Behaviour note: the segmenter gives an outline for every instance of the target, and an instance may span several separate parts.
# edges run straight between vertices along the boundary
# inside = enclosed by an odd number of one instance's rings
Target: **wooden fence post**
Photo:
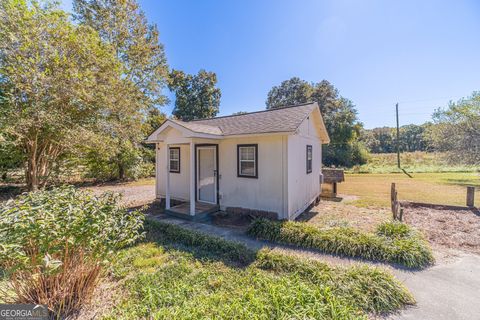
[[[475,187],[471,186],[467,186],[467,190],[466,205],[469,207],[474,207],[474,201],[475,191]]]
[[[391,186],[391,208],[394,220],[400,220],[401,222],[402,217],[400,214],[400,207],[398,201],[398,194],[396,190],[396,186],[395,183],[392,183]]]

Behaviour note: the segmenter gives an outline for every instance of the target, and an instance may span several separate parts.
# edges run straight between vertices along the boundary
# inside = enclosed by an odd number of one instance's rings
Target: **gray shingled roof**
[[[216,126],[207,125],[195,122],[188,122],[177,120],[171,119],[169,120],[194,132],[200,133],[203,133],[215,135],[221,135],[223,134],[220,128]]]
[[[292,132],[296,130],[302,122],[313,110],[317,106],[313,103],[307,103],[301,105],[286,107],[255,112],[238,115],[227,116],[208,119],[196,120],[186,122],[175,120],[175,122],[195,132],[222,135],[235,135],[265,133],[286,132]]]

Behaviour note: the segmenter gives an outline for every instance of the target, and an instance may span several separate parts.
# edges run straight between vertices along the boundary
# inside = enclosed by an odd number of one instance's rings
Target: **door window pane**
[[[180,148],[176,147],[174,148],[170,148],[169,151],[169,162],[170,172],[179,173],[180,171]]]

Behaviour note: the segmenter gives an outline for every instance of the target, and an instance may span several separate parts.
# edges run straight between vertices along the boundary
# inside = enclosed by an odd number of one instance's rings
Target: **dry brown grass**
[[[104,277],[94,290],[92,300],[87,305],[83,306],[79,313],[74,316],[71,320],[92,320],[103,319],[113,310],[120,300],[127,299],[128,294],[127,294],[122,286],[124,285],[125,279],[119,280],[108,277]]]
[[[46,271],[44,267],[36,267],[32,269],[24,269],[16,271],[10,275],[8,285],[0,290],[0,294],[3,296],[2,300],[8,303],[33,304],[38,304],[47,305],[53,319],[62,319],[70,317],[78,313],[81,309],[81,307],[90,301],[100,276],[101,270],[100,264],[95,261],[88,261],[84,256],[83,252],[68,252],[64,256],[62,263],[57,270]]]
[[[405,200],[430,203],[452,205],[465,205],[466,191],[465,185],[480,186],[480,177],[478,173],[471,172],[469,173],[452,172],[448,173],[415,173],[411,179],[404,174],[347,174],[344,182],[339,184],[339,194],[353,195],[359,198],[350,202],[351,204],[361,207],[390,207],[390,188],[392,181],[397,184],[398,195],[400,200]],[[480,187],[476,194],[476,206],[480,205]]]

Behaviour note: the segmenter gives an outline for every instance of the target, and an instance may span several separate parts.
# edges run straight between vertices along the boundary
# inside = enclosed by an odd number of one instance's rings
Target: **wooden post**
[[[471,186],[468,186],[467,189],[466,205],[469,207],[474,207],[474,201],[475,191],[475,187]]]
[[[394,221],[395,220],[397,219],[396,208],[396,188],[395,183],[392,183],[391,186],[391,208],[393,216]]]
[[[398,192],[397,192],[395,183],[391,183],[391,208],[394,220],[402,221],[403,217],[403,210],[400,206],[400,204],[398,201]]]

